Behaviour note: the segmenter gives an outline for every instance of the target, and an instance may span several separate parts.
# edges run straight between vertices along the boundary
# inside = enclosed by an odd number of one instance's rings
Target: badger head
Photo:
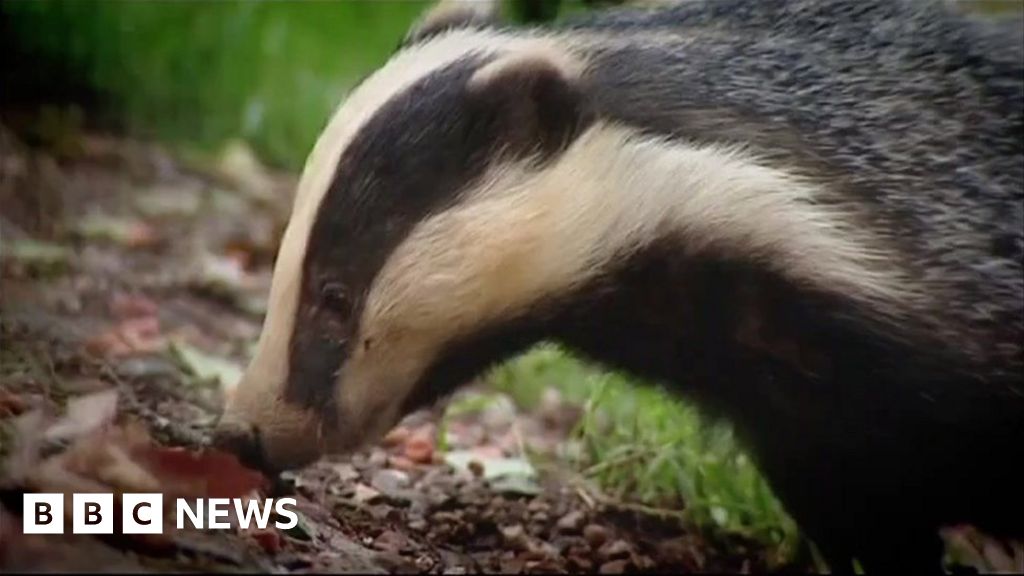
[[[325,453],[343,453],[376,438],[411,410],[434,400],[489,366],[543,338],[563,338],[566,321],[579,323],[584,341],[606,335],[592,312],[600,310],[619,320],[677,327],[690,319],[674,317],[656,298],[675,299],[683,293],[673,286],[657,295],[634,293],[633,298],[651,302],[645,318],[634,318],[606,287],[618,263],[667,245],[681,254],[715,253],[780,267],[778,272],[801,284],[828,286],[860,301],[897,301],[903,296],[866,238],[829,207],[815,203],[816,186],[733,148],[668,141],[602,118],[589,85],[587,52],[559,37],[454,26],[449,17],[441,34],[421,25],[402,50],[354,90],[336,112],[307,161],[275,267],[267,315],[255,355],[241,382],[229,397],[216,437],[251,463],[271,470],[300,466]],[[648,346],[609,347],[612,362],[648,365],[680,356],[678,342],[648,338]],[[579,308],[580,294],[606,306]],[[638,286],[657,286],[641,274]],[[629,351],[633,359],[614,358]]]
[[[554,264],[536,261],[537,243],[529,228],[546,225],[553,214],[518,194],[532,173],[564,152],[588,125],[589,115],[577,82],[580,71],[573,58],[544,39],[506,36],[486,31],[464,29],[412,42],[357,88],[335,114],[307,161],[275,266],[267,314],[255,355],[240,384],[231,392],[216,435],[219,443],[235,450],[251,463],[275,470],[302,465],[326,452],[344,452],[382,434],[409,410],[430,401],[526,341],[526,327],[505,329],[545,293],[542,268]]]

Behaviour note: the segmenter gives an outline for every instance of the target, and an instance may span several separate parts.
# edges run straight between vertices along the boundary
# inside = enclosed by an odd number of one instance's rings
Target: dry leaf
[[[117,390],[111,389],[100,392],[70,399],[67,404],[67,411],[65,416],[45,431],[45,439],[51,441],[63,440],[87,434],[113,421],[117,410]]]

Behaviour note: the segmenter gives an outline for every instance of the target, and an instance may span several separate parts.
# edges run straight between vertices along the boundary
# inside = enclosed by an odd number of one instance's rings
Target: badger
[[[1015,471],[1024,461],[1024,53],[1019,26],[1009,31],[970,19],[946,3],[909,0],[708,0],[660,8],[608,10],[542,28],[503,25],[483,3],[442,2],[412,29],[390,60],[355,87],[334,114],[308,157],[273,272],[268,311],[254,357],[217,426],[215,442],[270,472],[300,467],[325,454],[344,454],[374,440],[410,411],[433,403],[487,368],[542,341],[554,341],[597,363],[666,386],[732,424],[779,499],[835,570],[848,570],[854,558],[867,567],[940,568],[939,527],[967,522],[999,535],[1024,533],[1024,494]]]

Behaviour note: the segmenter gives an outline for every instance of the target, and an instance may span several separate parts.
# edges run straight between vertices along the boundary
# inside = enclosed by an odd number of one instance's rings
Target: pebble
[[[572,533],[577,532],[583,527],[586,519],[584,513],[578,510],[575,510],[568,513],[558,520],[556,526],[559,531]]]
[[[417,464],[411,460],[403,456],[390,456],[388,460],[388,467],[405,472],[410,472],[417,469]]]
[[[401,426],[397,426],[387,433],[381,441],[382,445],[388,447],[392,447],[402,445],[409,439],[411,432],[407,427]]]
[[[421,435],[410,437],[404,446],[404,456],[414,463],[427,464],[432,462],[434,454],[434,447],[431,440]]]
[[[337,480],[343,483],[353,482],[359,479],[360,475],[353,465],[349,463],[338,463],[333,466],[333,470],[337,478]]]
[[[371,487],[361,483],[356,485],[353,497],[353,499],[356,503],[363,504],[370,503],[380,498],[380,492]]]
[[[605,527],[597,524],[587,524],[583,530],[583,536],[592,549],[599,549],[609,538],[609,532]]]
[[[624,557],[630,555],[631,551],[630,545],[622,539],[619,539],[608,543],[601,547],[598,551],[598,556],[603,560],[609,560]]]
[[[607,562],[601,565],[598,571],[601,574],[624,574],[628,566],[628,560],[619,559]]]
[[[408,474],[399,470],[391,469],[382,469],[374,473],[371,482],[371,486],[386,496],[399,499],[407,499],[406,491],[410,484],[409,478]]]
[[[391,530],[386,530],[374,539],[374,547],[379,550],[399,552],[406,546],[408,539],[401,533]]]
[[[528,503],[527,510],[531,512],[545,512],[549,511],[551,506],[547,502],[540,498],[534,498]]]
[[[500,530],[503,538],[508,545],[520,550],[529,550],[529,538],[524,527],[520,524],[515,524],[509,526],[501,527]]]
[[[368,466],[375,468],[381,468],[385,466],[389,457],[385,451],[378,449],[373,449],[368,460]]]

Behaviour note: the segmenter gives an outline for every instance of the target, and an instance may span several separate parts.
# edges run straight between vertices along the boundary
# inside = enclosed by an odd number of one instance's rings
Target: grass
[[[424,1],[368,2],[313,2],[228,0],[215,2],[76,0],[39,0],[7,3],[2,7],[26,60],[34,62],[25,73],[35,75],[37,63],[49,63],[43,70],[56,83],[83,85],[98,95],[104,107],[132,132],[174,143],[213,149],[232,137],[245,138],[270,164],[298,169],[332,110],[350,87],[389,56],[410,24],[427,5]]]
[[[704,420],[695,408],[659,389],[620,374],[606,372],[577,360],[553,345],[545,345],[494,370],[487,378],[491,384],[527,407],[535,405],[546,387],[555,386],[566,399],[584,404],[584,415],[575,432],[583,448],[574,465],[586,476],[596,482],[608,496],[623,502],[666,508],[679,507],[690,525],[719,533],[741,535],[774,547],[778,561],[783,563],[795,554],[800,538],[795,526],[743,450],[738,446],[728,425]]]
[[[0,22],[8,27],[18,51],[17,65],[0,77],[9,85],[28,85],[50,98],[85,89],[102,105],[104,116],[134,133],[210,153],[232,138],[245,139],[268,164],[299,170],[314,142],[336,105],[359,80],[387,59],[416,18],[432,3],[427,0],[353,0],[336,2],[280,0],[224,0],[203,2],[91,0],[29,0],[0,3]],[[569,0],[553,5],[565,14],[581,10],[581,0]],[[506,16],[519,20],[527,17],[513,3],[505,6]]]

